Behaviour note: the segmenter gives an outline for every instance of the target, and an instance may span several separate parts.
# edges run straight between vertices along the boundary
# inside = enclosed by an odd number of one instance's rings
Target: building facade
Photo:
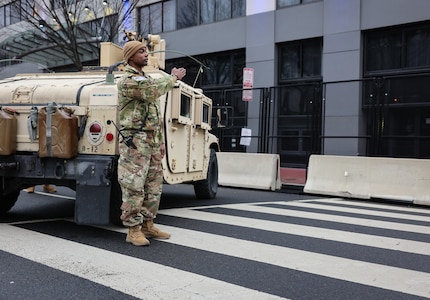
[[[280,153],[282,167],[306,168],[310,154],[377,156],[416,158],[430,158],[430,93],[427,87],[430,82],[430,0],[201,0],[141,1],[135,11],[135,18],[125,25],[137,29],[142,34],[160,34],[167,42],[168,67],[184,66],[188,69],[186,80],[204,90],[213,100],[216,106],[229,108],[231,122],[223,129],[215,130],[220,139],[222,150],[231,151]],[[243,68],[253,68],[252,101],[243,101]],[[242,128],[251,129],[251,143],[247,145],[240,144]]]
[[[313,153],[340,155],[351,155],[426,158],[430,158],[430,93],[426,87],[430,82],[430,18],[427,12],[430,8],[430,2],[425,0],[369,0],[273,1],[246,1],[246,16],[162,32],[162,36],[168,41],[168,47],[201,57],[226,55],[230,53],[243,54],[244,65],[240,67],[254,68],[254,101],[243,103],[240,92],[233,92],[241,87],[241,78],[217,87],[202,83],[202,87],[207,90],[224,88],[223,97],[212,97],[221,105],[233,105],[240,117],[235,116],[235,124],[229,134],[221,133],[224,149],[232,151],[268,152],[280,154],[282,166],[306,167],[309,155]],[[240,127],[251,128],[253,135],[252,144],[243,148],[239,143]],[[167,54],[171,59],[180,54]],[[231,88],[231,93],[224,91]]]

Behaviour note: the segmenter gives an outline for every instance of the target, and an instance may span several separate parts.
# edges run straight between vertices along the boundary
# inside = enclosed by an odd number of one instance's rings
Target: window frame
[[[0,6],[0,28],[3,28],[20,22],[25,20],[22,15],[21,11],[26,8],[25,3],[20,0],[15,0],[13,1],[8,3],[4,5]],[[20,12],[19,10],[18,15],[15,13],[16,8],[15,10],[16,4],[18,2],[19,2]]]
[[[278,44],[278,58],[279,64],[278,77],[278,81],[280,84],[284,83],[288,83],[296,81],[321,80],[322,78],[322,52],[323,42],[322,38],[315,38],[311,39],[302,40],[287,42]],[[298,59],[297,64],[299,72],[297,77],[283,77],[282,72],[282,68],[284,64],[283,59],[284,51],[282,50],[288,47],[298,47],[299,51]],[[312,49],[312,47],[319,49],[319,55],[318,59],[319,65],[318,67],[319,71],[314,74],[308,75],[304,73],[306,69],[305,66],[305,53],[306,49]]]
[[[420,65],[419,63],[412,66],[408,64],[407,55],[411,45],[407,40],[408,34],[415,31],[424,30],[430,38],[430,22],[415,24],[408,26],[400,26],[384,28],[379,28],[375,30],[363,31],[363,77],[369,77],[377,75],[392,74],[401,74],[422,71],[430,72],[430,54],[423,58],[429,63]],[[376,38],[372,41],[372,37],[380,35],[380,43],[381,43],[384,35],[394,37],[397,35],[400,54],[395,58],[399,60],[399,65],[396,67],[383,66],[377,67],[373,66],[369,66],[369,59],[376,60],[376,55],[384,56],[386,58],[388,55],[379,51],[374,54],[370,53],[370,49],[368,48],[371,42],[377,42]],[[424,41],[423,44],[428,45],[426,50],[430,53],[430,45]],[[392,65],[394,65],[394,60]]]
[[[220,2],[215,0],[211,0],[208,10],[212,9],[213,11],[206,15],[207,18],[202,17],[205,13],[201,11],[209,1],[208,0],[181,0],[185,2],[171,0],[154,3],[139,7],[138,10],[138,26],[143,36],[146,33],[156,34],[171,31],[223,21],[246,16],[246,0],[222,0],[229,13],[220,15],[218,10],[224,6],[220,6]],[[144,17],[144,15],[152,16],[151,8],[161,4],[161,12],[157,14],[157,18],[161,19],[161,31],[157,32],[151,29],[150,17]],[[190,9],[185,9],[186,13],[181,13],[181,8],[186,5],[190,5],[194,6],[195,13],[189,13]],[[193,18],[192,20],[188,20],[188,24],[186,22],[182,25],[180,24],[183,17],[189,18],[191,14]],[[175,11],[172,13],[166,13],[167,9]],[[147,13],[144,11],[146,10],[150,11]],[[172,16],[174,19],[172,22]]]

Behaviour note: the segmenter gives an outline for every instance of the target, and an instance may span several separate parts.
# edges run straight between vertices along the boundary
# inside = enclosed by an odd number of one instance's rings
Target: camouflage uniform
[[[172,89],[177,79],[176,76],[171,75],[156,79],[151,78],[145,75],[141,76],[136,69],[127,64],[125,75],[118,81],[119,99],[119,111],[120,125],[124,136],[133,136],[133,141],[137,149],[127,147],[124,143],[120,143],[120,154],[118,170],[118,179],[121,186],[123,199],[121,219],[124,225],[130,227],[142,224],[146,220],[150,220],[156,217],[158,210],[161,196],[163,179],[160,145],[164,142],[163,122],[160,107],[159,97]]]

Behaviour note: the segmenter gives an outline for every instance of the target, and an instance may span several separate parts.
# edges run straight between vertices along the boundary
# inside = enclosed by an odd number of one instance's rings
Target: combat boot
[[[170,238],[170,234],[162,231],[154,226],[153,221],[154,220],[147,220],[142,224],[142,228],[141,230],[147,239],[148,238],[153,238],[168,239]]]
[[[34,193],[35,187],[33,186],[31,187],[30,187],[24,190],[28,193]]]
[[[48,184],[44,184],[43,186],[43,190],[44,192],[53,193],[57,192],[57,190],[53,186]]]
[[[136,246],[145,246],[150,244],[149,240],[147,240],[141,230],[140,226],[138,224],[137,226],[129,227],[128,233],[126,238],[126,242],[130,243]]]

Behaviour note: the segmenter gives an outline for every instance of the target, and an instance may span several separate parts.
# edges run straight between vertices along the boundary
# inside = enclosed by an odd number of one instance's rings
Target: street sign
[[[253,90],[252,92],[254,77],[254,69],[252,68],[243,68],[243,89],[242,100],[245,101],[252,101],[253,95]]]

